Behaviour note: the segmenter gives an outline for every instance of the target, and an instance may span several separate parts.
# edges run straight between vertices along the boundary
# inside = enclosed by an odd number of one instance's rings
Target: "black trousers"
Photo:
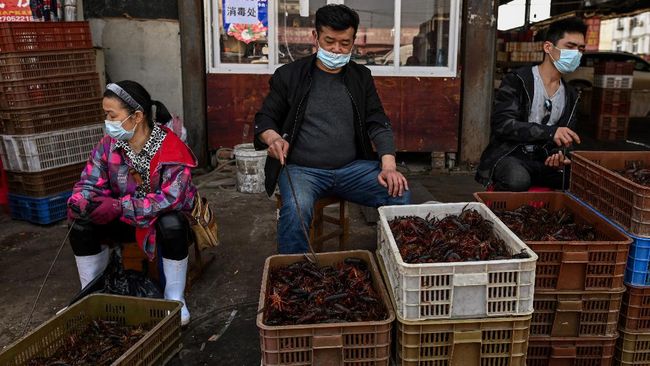
[[[528,154],[522,151],[515,151],[513,154],[502,159],[495,168],[493,175],[495,190],[500,191],[510,191],[517,192],[526,191],[532,186],[539,186],[548,187],[554,189],[564,189],[568,188],[570,173],[570,165],[564,166],[563,172],[545,165],[544,160],[540,160],[532,154]]]
[[[82,222],[76,221],[70,233],[70,242],[73,251],[76,256],[85,256],[97,254],[101,252],[101,245],[102,239],[108,239],[115,242],[131,242],[135,240],[135,228],[119,220],[116,220],[108,224],[102,225],[86,222]],[[175,260],[180,260],[188,257],[188,244],[190,236],[190,230],[189,223],[185,215],[179,212],[173,211],[161,215],[156,222],[156,239],[159,252],[163,258]]]

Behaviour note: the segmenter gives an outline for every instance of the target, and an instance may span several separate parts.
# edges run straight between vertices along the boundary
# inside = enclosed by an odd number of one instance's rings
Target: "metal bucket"
[[[234,155],[236,160],[237,170],[237,191],[245,193],[260,193],[265,191],[264,183],[265,179],[264,168],[266,160],[267,154],[266,150],[256,151],[252,143],[247,143],[234,146]]]

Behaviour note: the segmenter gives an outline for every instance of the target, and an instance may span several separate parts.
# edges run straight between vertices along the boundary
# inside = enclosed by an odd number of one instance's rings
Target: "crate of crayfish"
[[[0,353],[0,365],[7,366],[86,365],[108,365],[115,366],[140,365],[145,366],[166,364],[181,348],[180,302],[164,300],[101,294],[92,294],[68,308],[1,352]]]
[[[316,254],[315,258],[311,255],[277,255],[266,258],[260,294],[259,309],[256,322],[260,333],[260,342],[263,365],[390,365],[391,325],[395,318],[382,278],[372,254],[367,251],[359,250]]]
[[[576,151],[572,155],[570,190],[575,196],[584,201],[618,224],[625,230],[634,235],[650,239],[650,151]]]
[[[560,192],[481,192],[473,194],[477,201],[484,203],[521,239],[538,255],[535,291],[591,291],[622,290],[628,253],[631,239],[604,219],[567,194]]]
[[[451,319],[497,317],[532,314],[533,307],[536,255],[482,203],[451,203],[398,206],[387,206],[379,208],[380,220],[378,227],[378,249],[387,271],[390,290],[395,298],[397,314],[406,320]]]

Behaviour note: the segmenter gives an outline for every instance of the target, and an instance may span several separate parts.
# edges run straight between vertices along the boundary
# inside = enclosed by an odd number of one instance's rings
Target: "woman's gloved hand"
[[[98,206],[90,212],[90,218],[93,223],[100,224],[106,224],[111,222],[120,217],[122,213],[122,208],[120,200],[109,197],[101,196],[103,197],[93,197],[92,202],[98,204]]]

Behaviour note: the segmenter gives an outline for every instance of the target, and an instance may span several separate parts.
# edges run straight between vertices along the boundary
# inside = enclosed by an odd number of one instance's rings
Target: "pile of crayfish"
[[[495,211],[495,213],[521,240],[528,241],[591,241],[595,240],[596,232],[592,226],[585,224],[579,224],[575,222],[574,215],[569,211],[563,208],[554,211],[550,211],[542,207],[535,207],[525,204],[513,211]]]
[[[380,296],[373,287],[371,272],[364,260],[356,258],[346,258],[343,263],[332,266],[319,267],[314,263],[307,261],[298,262],[285,267],[271,269],[269,275],[269,283],[264,306],[264,323],[268,325],[288,325],[370,321],[385,320],[389,315]]]
[[[48,366],[55,365],[59,366],[88,365],[110,365],[122,355],[145,335],[147,331],[141,327],[125,326],[121,325],[116,322],[100,320],[94,320],[89,325],[85,331],[78,335],[70,335],[66,337],[66,342],[51,357],[37,357],[32,359],[27,362],[27,366]]]
[[[422,263],[455,262],[520,258],[528,258],[529,256],[525,251],[512,255],[503,241],[494,234],[492,223],[481,216],[477,210],[463,210],[459,215],[450,215],[440,219],[427,217],[425,218],[414,216],[397,217],[389,221],[389,225],[394,237],[403,260],[407,263]]]
[[[635,163],[631,168],[620,172],[619,173],[625,177],[641,185],[650,186],[650,168],[637,167]]]

